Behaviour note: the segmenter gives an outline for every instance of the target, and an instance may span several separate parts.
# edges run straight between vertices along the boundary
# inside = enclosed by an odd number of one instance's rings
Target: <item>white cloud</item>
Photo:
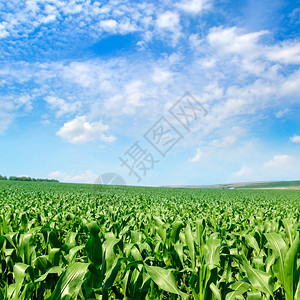
[[[290,74],[283,79],[285,80],[281,80],[281,85],[282,86],[278,87],[278,94],[284,96],[300,96],[300,88],[299,90],[300,82],[300,70],[295,71],[295,72]],[[298,102],[299,100],[297,99],[296,101]]]
[[[114,32],[112,33],[116,32],[117,26],[118,25],[117,21],[112,19],[107,19],[109,20],[101,20],[100,23],[100,27],[104,30],[108,32]]]
[[[84,88],[92,88],[96,86],[101,80],[105,80],[106,76],[104,64],[94,63],[90,61],[80,62],[75,61],[63,67],[62,74],[63,78],[71,81],[75,82]]]
[[[177,5],[178,8],[188,13],[197,14],[204,10],[205,9],[209,8],[211,5],[211,1],[209,0],[186,0],[179,2]]]
[[[279,167],[286,166],[286,164],[290,163],[292,159],[292,157],[288,155],[274,155],[273,159],[269,161],[264,164],[264,167],[271,168],[275,168]]]
[[[17,177],[31,177],[29,175],[25,174],[19,174],[21,175],[17,175]]]
[[[0,25],[0,39],[3,38],[5,38],[9,36],[10,34],[5,28],[5,22],[2,22]]]
[[[173,12],[168,10],[158,15],[156,21],[156,31],[153,36],[151,33],[149,36],[151,41],[153,37],[161,39],[166,39],[166,38],[171,41],[168,42],[174,47],[176,46],[179,39],[182,36],[180,22],[180,17],[178,13],[177,12]]]
[[[24,63],[20,63],[15,66],[13,65],[9,68],[0,68],[0,79],[5,78],[8,82],[21,83],[23,88],[27,89],[28,93],[34,93],[40,98],[44,99],[50,109],[55,113],[56,117],[65,117],[69,114],[77,114],[88,115],[94,119],[101,119],[105,116],[114,117],[118,116],[120,121],[123,121],[124,117],[128,115],[135,115],[136,118],[144,118],[147,114],[149,117],[149,106],[153,108],[159,105],[164,106],[164,102],[169,94],[167,89],[173,81],[173,72],[169,72],[170,66],[177,63],[176,55],[171,56],[159,62],[139,62],[132,63],[123,58],[116,58],[103,60],[97,59],[82,61],[46,63],[36,63],[32,64]],[[157,115],[161,110],[158,106],[156,111]],[[26,78],[28,73],[31,77]],[[127,77],[122,75],[127,73]],[[26,79],[26,84],[22,83]],[[36,88],[32,89],[33,84]]]
[[[105,4],[98,1],[65,1],[55,0],[21,1],[16,5],[12,4],[7,7],[1,7],[1,11],[3,22],[0,23],[0,38],[27,36],[29,33],[36,37],[46,32],[60,37],[53,39],[53,43],[58,42],[60,46],[62,41],[67,42],[68,38],[72,45],[72,37],[83,34],[92,38],[99,37],[106,33],[114,33],[118,32],[122,34],[135,31],[145,31],[152,26],[151,22],[144,22],[145,17],[152,19],[156,17],[156,11],[153,4],[148,2],[137,3],[128,1],[125,3],[119,0],[113,1],[109,1]],[[24,46],[31,47],[31,42],[23,43]],[[40,29],[35,32],[38,27]]]
[[[81,104],[79,101],[71,102],[67,102],[64,100],[60,98],[53,96],[47,96],[43,99],[51,106],[49,107],[53,110],[57,110],[56,115],[58,118],[64,115],[68,114],[72,114],[78,112],[81,106]]]
[[[263,72],[260,78],[247,84],[237,76],[232,77],[232,82],[228,85],[222,83],[224,76],[230,76],[232,70],[219,71],[217,62],[210,70],[204,69],[192,60],[179,72],[176,67],[182,63],[182,56],[174,54],[154,62],[137,61],[133,63],[123,58],[117,58],[104,60],[96,59],[68,62],[36,64],[21,63],[16,66],[0,69],[0,76],[8,81],[20,83],[25,80],[29,83],[37,86],[37,94],[43,97],[54,111],[57,117],[65,117],[68,113],[88,115],[94,120],[102,119],[105,113],[107,117],[118,117],[118,122],[125,124],[125,118],[129,115],[136,119],[143,120],[154,117],[166,109],[166,104],[169,100],[171,105],[178,99],[184,90],[190,90],[192,94],[198,94],[202,102],[209,105],[209,114],[198,122],[199,130],[207,134],[216,129],[225,127],[232,128],[239,118],[244,120],[248,119],[259,118],[259,114],[269,107],[280,110],[285,103],[278,101],[278,97],[283,97],[287,94],[295,96],[299,89],[300,72],[295,71],[286,77],[274,75],[265,80]],[[217,139],[216,146],[221,147],[235,143],[233,137],[227,137],[222,141]],[[227,136],[236,136],[231,133]],[[153,114],[149,115],[149,109]],[[32,91],[28,87],[28,92]],[[123,74],[127,74],[126,78]]]
[[[200,39],[198,34],[191,34],[189,37],[189,43],[191,48],[196,50],[199,49],[200,46],[204,41]]]
[[[31,111],[33,107],[32,106],[32,99],[30,95],[26,94],[27,95],[22,95],[16,99],[16,103],[18,107],[21,106],[23,106],[25,111]]]
[[[48,178],[52,179],[56,179],[62,182],[84,183],[94,183],[96,180],[98,176],[93,172],[91,170],[87,170],[75,175],[74,174],[70,175],[68,173],[60,171],[54,171],[48,174]]]
[[[286,64],[300,64],[300,43],[282,43],[281,45],[277,45],[267,48],[270,51],[267,51],[266,56],[268,59],[274,61]]]
[[[240,136],[244,136],[247,132],[248,131],[244,128],[239,126],[233,126],[232,129],[233,134],[237,137]]]
[[[0,96],[0,134],[6,131],[14,120],[14,119],[23,114],[30,112],[33,108],[32,104],[33,98],[32,96],[26,93],[22,94],[21,92],[20,94],[15,96],[13,95],[5,96],[1,96],[1,93]]]
[[[295,135],[289,139],[294,143],[300,143],[300,136],[298,135]]]
[[[211,144],[212,144],[213,147],[222,148],[226,148],[231,146],[234,145],[237,139],[236,136],[226,136],[219,140],[217,139],[213,140]]]
[[[106,111],[114,115],[132,115],[136,114],[138,108],[142,108],[145,104],[142,99],[146,97],[146,95],[143,89],[143,83],[139,80],[135,80],[127,83],[124,83],[123,90],[117,94],[113,96],[106,99],[104,104]]]
[[[138,106],[142,106],[141,99],[143,95],[142,88],[141,90],[142,84],[143,83],[139,80],[135,80],[126,85],[125,89],[125,93],[127,97],[127,104],[131,105],[135,107]]]
[[[138,30],[138,26],[134,23],[133,23],[128,19],[123,19],[120,23],[118,27],[119,33],[121,34],[125,34],[133,32]]]
[[[52,22],[56,20],[56,15],[50,14],[51,15],[43,16],[40,20],[40,22],[46,24]]]
[[[102,121],[96,122],[91,122],[87,121],[87,116],[77,116],[76,118],[64,124],[62,128],[57,132],[57,135],[68,142],[75,144],[79,144],[93,141],[97,141],[112,142],[116,139],[114,136],[105,134],[109,130],[108,126],[103,124]]]
[[[245,177],[250,175],[253,174],[253,170],[251,168],[244,166],[242,167],[241,168],[241,169],[236,172],[235,172],[232,174],[236,177]]]
[[[281,118],[288,114],[290,111],[290,109],[288,108],[284,108],[286,109],[280,110],[275,114],[276,118]]]
[[[158,15],[156,21],[156,25],[157,33],[156,31],[154,37],[158,37],[161,39],[165,39],[169,37],[171,41],[170,42],[174,48],[177,44],[178,40],[182,34],[181,31],[180,21],[180,17],[178,13],[167,10],[167,11],[164,12]],[[152,36],[151,34],[151,38],[152,40]]]
[[[126,59],[127,57],[107,59],[94,59],[68,62],[64,61],[53,63],[21,63],[0,69],[0,76],[8,82],[23,83],[24,87],[34,85],[38,94],[48,102],[50,108],[54,110],[57,117],[65,117],[69,112],[87,116],[94,120],[103,119],[104,115],[109,118],[115,118],[119,123],[128,125],[128,115],[141,124],[146,119],[154,118],[167,108],[167,102],[172,104],[179,98],[183,91],[188,90],[197,95],[205,105],[209,105],[209,114],[198,122],[194,131],[202,132],[208,134],[219,128],[231,128],[240,120],[245,121],[259,119],[265,112],[270,107],[279,111],[284,110],[284,106],[289,105],[291,100],[298,101],[295,96],[300,94],[300,71],[289,70],[284,75],[277,63],[273,67],[269,61],[268,68],[261,72],[255,61],[261,61],[264,56],[258,55],[263,47],[259,42],[261,32],[245,34],[238,27],[228,29],[216,28],[209,33],[207,39],[203,38],[200,51],[205,51],[199,56],[186,58],[180,50],[157,60]],[[227,147],[235,143],[235,134],[229,133],[223,140],[212,135],[216,147]],[[247,61],[248,46],[256,51],[249,61],[254,68],[247,66]],[[230,54],[229,58],[239,56],[243,56],[237,64],[222,53],[222,47]],[[284,103],[280,100],[287,95],[292,96]],[[230,40],[231,36],[233,40],[233,50],[230,50]],[[232,56],[228,51],[235,51]],[[221,45],[220,50],[216,45]]]
[[[46,120],[41,120],[40,123],[45,126],[47,126],[51,124],[51,122],[49,120],[45,119]]]
[[[231,27],[227,28],[219,27],[213,27],[210,31],[207,37],[208,43],[218,51],[221,55],[225,53],[230,54],[238,54],[242,59],[239,63],[243,65],[245,69],[251,70],[252,69],[258,74],[262,71],[264,67],[262,62],[254,62],[253,59],[262,59],[285,64],[300,64],[300,44],[297,40],[286,42],[284,41],[280,43],[269,46],[263,44],[259,39],[270,32],[263,30],[255,32],[245,33],[238,27]],[[234,61],[234,57],[230,58]]]
[[[156,67],[154,70],[153,77],[153,81],[156,82],[160,83],[163,82],[169,82],[172,76],[172,74],[168,71],[165,70],[161,68]]]
[[[15,117],[15,114],[11,113],[13,112],[2,111],[1,109],[0,113],[0,134],[1,134],[6,131],[9,127],[10,125],[13,121]],[[2,109],[3,106],[0,103],[0,108]]]
[[[202,159],[203,155],[203,154],[200,148],[199,147],[196,151],[196,153],[194,157],[190,159],[190,162],[197,162]]]
[[[49,172],[48,177],[51,179],[55,179],[62,178],[60,177],[64,174],[67,174],[60,171],[54,171],[50,173]]]
[[[166,11],[158,16],[156,23],[158,27],[162,29],[166,29],[171,31],[176,30],[176,29],[179,24],[179,16],[177,13],[169,11]]]
[[[222,27],[216,27],[211,29],[207,37],[207,39],[210,45],[218,49],[219,53],[234,53],[250,57],[257,56],[260,51],[259,47],[257,43],[260,37],[268,33],[268,32],[264,30],[256,32],[248,33],[241,33],[237,27],[224,28]]]

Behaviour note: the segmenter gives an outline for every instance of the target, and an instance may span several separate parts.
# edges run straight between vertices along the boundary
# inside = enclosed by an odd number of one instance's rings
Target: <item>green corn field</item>
[[[0,276],[0,299],[193,299],[199,300],[214,299],[223,300],[240,299],[277,299],[300,300],[300,255],[299,251],[300,209],[300,192],[296,190],[210,190],[100,186],[75,184],[15,182],[0,182],[0,257],[1,261]]]

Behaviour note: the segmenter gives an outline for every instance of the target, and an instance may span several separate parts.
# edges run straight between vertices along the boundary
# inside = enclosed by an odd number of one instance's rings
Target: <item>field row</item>
[[[17,183],[8,182],[0,184],[0,254],[1,264],[0,299],[190,299],[277,299],[300,300],[300,257],[299,252],[300,191],[215,190],[160,189],[148,188],[88,186],[84,185],[68,185],[52,183]]]

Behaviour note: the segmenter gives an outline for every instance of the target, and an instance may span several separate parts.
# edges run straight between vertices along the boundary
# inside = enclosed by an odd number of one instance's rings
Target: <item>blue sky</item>
[[[279,180],[300,179],[300,1],[258,0],[233,1],[189,0],[167,1],[100,1],[28,0],[24,1],[4,0],[0,4],[0,174],[55,178],[67,182],[93,182],[103,173],[114,172],[122,176],[127,184],[150,185],[204,184],[264,180]],[[177,133],[182,137],[163,156],[144,136],[162,117],[169,122],[169,136],[153,142],[158,143]],[[203,108],[187,129],[170,114],[170,109],[187,91],[196,106]],[[129,155],[137,144],[135,156]],[[120,158],[128,162],[122,165]]]

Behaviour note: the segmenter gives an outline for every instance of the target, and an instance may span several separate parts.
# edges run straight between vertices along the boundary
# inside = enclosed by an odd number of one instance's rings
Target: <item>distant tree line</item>
[[[0,174],[0,180],[4,180],[21,181],[28,181],[45,182],[59,182],[58,180],[52,179],[48,179],[34,178],[23,176],[19,177],[15,176],[11,176],[8,178],[5,176],[1,176]]]

